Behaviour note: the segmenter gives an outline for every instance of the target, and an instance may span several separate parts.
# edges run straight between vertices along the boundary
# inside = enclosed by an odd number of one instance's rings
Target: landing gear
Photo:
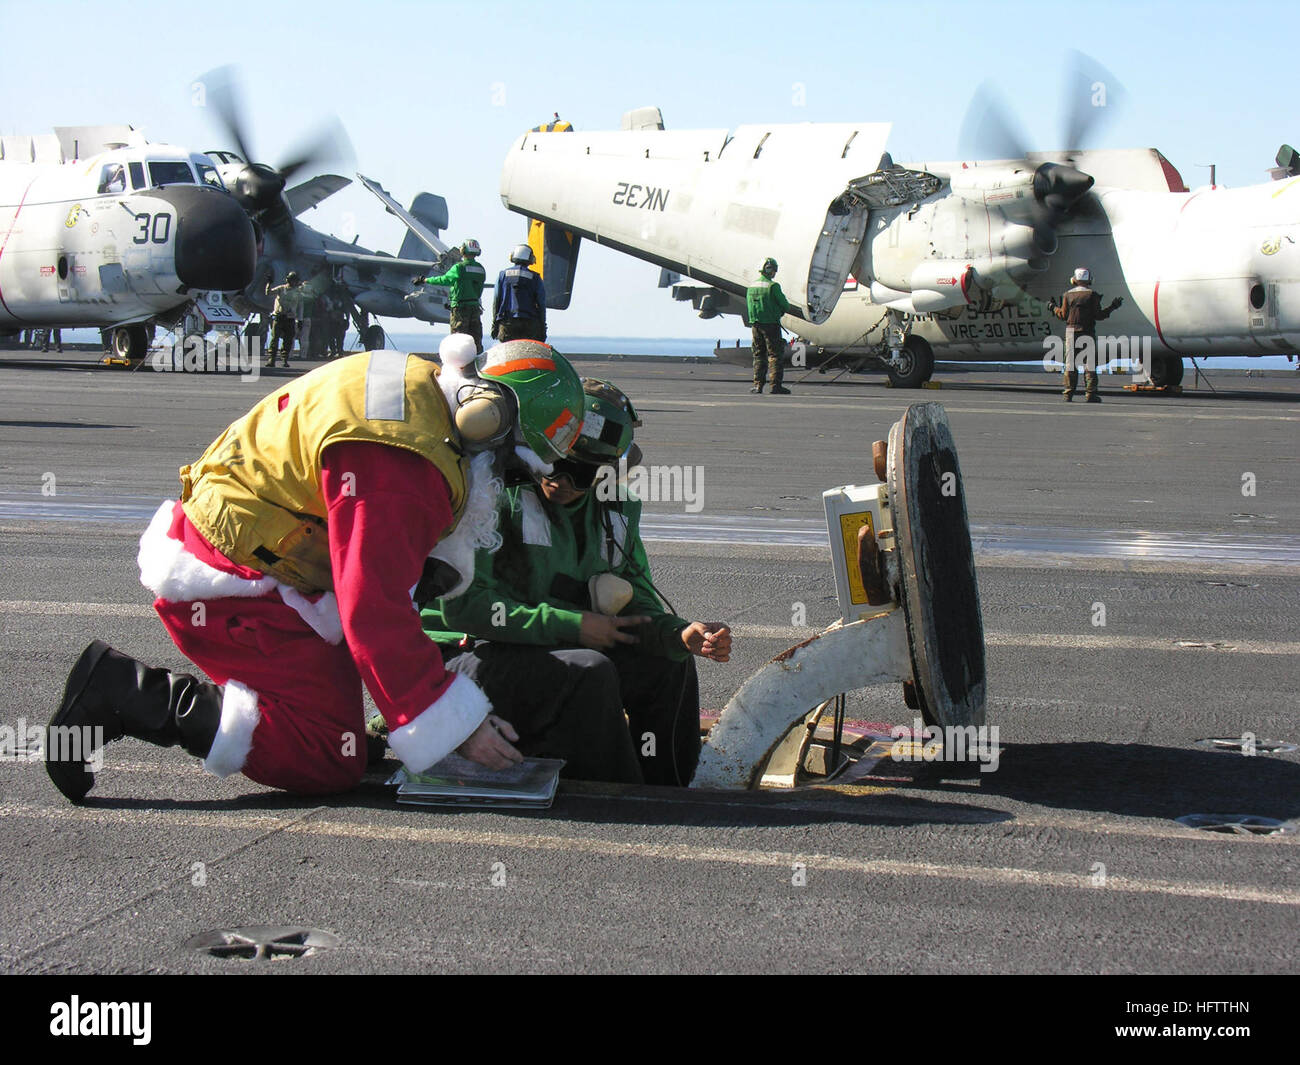
[[[144,358],[147,352],[149,340],[147,331],[145,326],[141,324],[117,327],[112,333],[112,353],[115,358],[126,360],[138,360]]]
[[[375,323],[362,329],[362,346],[364,350],[382,350],[386,345],[386,339],[383,327]]]
[[[1179,385],[1183,377],[1184,367],[1182,358],[1178,356],[1164,355],[1153,355],[1150,376],[1152,384],[1158,387],[1167,387]]]
[[[932,376],[934,365],[933,351],[929,343],[920,337],[910,334],[898,350],[898,358],[887,363],[886,370],[892,386],[896,388],[918,388]]]

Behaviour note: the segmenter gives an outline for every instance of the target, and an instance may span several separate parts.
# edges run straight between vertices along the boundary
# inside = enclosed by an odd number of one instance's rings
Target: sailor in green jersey
[[[504,543],[495,556],[480,550],[473,584],[458,598],[420,603],[425,631],[443,647],[448,669],[467,674],[485,689],[497,712],[519,732],[519,749],[532,756],[565,758],[565,777],[681,786],[690,782],[699,756],[699,694],[694,655],[725,663],[731,654],[731,630],[719,622],[690,622],[664,607],[654,586],[639,529],[641,502],[628,492],[610,491],[614,478],[596,480],[602,466],[639,459],[632,444],[633,426],[641,424],[625,394],[607,383],[585,379],[585,421],[571,453],[537,483],[510,488],[499,498],[499,530]]]
[[[780,323],[781,317],[791,307],[774,278],[778,268],[776,261],[769,257],[763,263],[758,280],[746,290],[747,312],[752,328],[753,376],[752,393],[761,393],[765,378],[770,382],[772,394],[789,394],[789,390],[782,386],[784,346]]]
[[[486,283],[486,271],[478,261],[482,249],[476,240],[470,239],[461,244],[462,260],[441,275],[412,278],[415,285],[426,284],[449,287],[450,319],[449,325],[452,333],[466,333],[474,338],[478,353],[483,353],[481,314],[481,295]]]

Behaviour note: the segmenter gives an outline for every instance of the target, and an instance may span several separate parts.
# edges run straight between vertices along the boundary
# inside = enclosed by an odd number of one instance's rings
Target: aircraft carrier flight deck
[[[959,450],[986,632],[989,723],[1001,733],[997,770],[959,777],[889,759],[854,780],[780,792],[730,793],[566,783],[549,812],[399,808],[379,771],[352,794],[304,800],[235,777],[216,781],[183,752],[127,739],[107,747],[104,769],[85,806],[69,804],[16,743],[0,762],[0,972],[224,972],[232,963],[184,946],[194,934],[229,926],[292,924],[328,930],[339,945],[291,963],[300,971],[1251,972],[1292,972],[1300,914],[1300,713],[1300,379],[1226,375],[1178,397],[1119,391],[1126,378],[1102,376],[1102,404],[1062,403],[1058,377],[1022,373],[952,374],[934,391],[889,390],[880,377],[787,374],[791,396],[751,395],[745,368],[706,362],[575,358],[580,374],[614,380],[637,404],[644,461],[689,473],[690,493],[646,502],[643,529],[656,581],[683,617],[728,622],[736,638],[730,664],[700,663],[702,706],[716,708],[759,666],[839,617],[820,494],[838,485],[874,483],[870,448],[913,402],[943,403]],[[235,374],[138,373],[96,366],[92,351],[44,355],[0,351],[0,726],[46,723],[77,653],[96,636],[154,665],[189,669],[155,617],[135,566],[137,538],[161,501],[178,493],[177,471],[258,399],[310,362],[243,381]],[[848,721],[883,729],[913,721],[895,685],[851,696]],[[1177,820],[1192,815],[1251,815],[1268,830],[1206,831]]]

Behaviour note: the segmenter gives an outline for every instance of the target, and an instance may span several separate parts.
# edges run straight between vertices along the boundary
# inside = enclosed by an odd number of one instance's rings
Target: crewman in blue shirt
[[[520,243],[511,253],[512,266],[500,272],[495,291],[491,336],[501,342],[523,339],[545,342],[547,334],[546,321],[546,296],[542,278],[529,267],[536,261],[530,245]]]

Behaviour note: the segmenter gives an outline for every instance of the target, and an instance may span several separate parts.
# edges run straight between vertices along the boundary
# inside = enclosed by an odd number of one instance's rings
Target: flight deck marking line
[[[1132,636],[1102,636],[1078,634],[1031,633],[1025,634],[985,631],[985,643],[990,646],[1117,650],[1188,651],[1272,655],[1300,655],[1300,642],[1256,641],[1184,637],[1156,638]],[[784,626],[746,625],[731,626],[732,635],[742,638],[790,640],[792,643],[807,640],[822,630]]]
[[[935,810],[917,808],[914,790],[902,788],[903,780],[884,784],[829,784],[795,791],[733,792],[664,788],[653,794],[632,794],[608,785],[592,790],[571,789],[562,793],[569,799],[721,807],[743,810],[852,815],[870,827],[889,828],[901,820],[911,826],[935,826]],[[993,819],[981,808],[970,808],[948,801],[939,828],[957,830],[1001,829],[1008,827],[1031,830],[1051,829],[1088,835],[1122,836],[1149,840],[1190,842],[1199,845],[1244,843],[1241,835],[1211,833],[1190,829],[1168,819],[1147,823],[1059,815],[1047,817],[1021,812]],[[94,808],[71,809],[10,802],[0,806],[0,815],[87,821],[107,820],[135,825],[141,818],[129,811],[104,810],[98,818]],[[188,810],[181,815],[189,826],[239,830],[274,826],[280,819],[267,815],[251,814],[244,820],[229,814],[202,814]],[[110,756],[105,763],[109,771],[206,779],[199,766],[118,761]],[[1300,846],[1300,835],[1273,837],[1269,846]],[[136,811],[150,823],[161,823],[169,816],[158,811]],[[773,801],[754,802],[754,795],[770,797]],[[6,765],[22,764],[0,762],[0,773]]]
[[[1162,420],[1178,419],[1242,421],[1271,421],[1290,422],[1300,420],[1300,412],[1287,408],[1290,413],[1280,414],[1197,413],[1185,408],[1177,410],[1162,410],[1132,407],[1105,411],[1064,411],[1058,408],[1008,406],[1003,408],[959,407],[949,407],[949,415],[954,419],[967,414],[1026,416],[1053,418],[1076,415],[1089,418],[1134,418]],[[780,407],[821,411],[832,410],[844,410],[896,419],[900,413],[899,406],[876,406],[846,402],[793,402],[781,402]],[[674,405],[706,408],[727,407],[745,408],[754,406],[753,402],[738,400],[682,400],[671,398]],[[1060,389],[1054,385],[1050,394],[1056,395]]]
[[[14,962],[20,962],[64,941],[110,920],[114,917],[137,906],[146,900],[163,893],[171,887],[192,883],[192,872],[188,867],[185,872],[176,877],[166,879],[160,884],[134,897],[122,905],[88,920],[68,931],[44,941],[12,957]],[[206,862],[210,866],[223,862],[258,844],[278,832],[286,830],[313,814],[323,811],[326,807],[318,807],[303,812],[296,818],[260,818],[256,820],[273,822],[272,826],[257,836]],[[10,803],[0,808],[8,811]],[[78,813],[92,812],[78,809]],[[86,818],[73,818],[80,821]]]
[[[758,851],[679,844],[652,844],[599,840],[586,837],[472,831],[441,828],[384,827],[347,822],[306,820],[326,808],[315,808],[241,846],[234,854],[275,832],[408,843],[461,845],[543,851],[570,851],[614,858],[622,857],[689,862],[708,862],[739,866],[788,868],[796,860],[822,871],[905,877],[915,876],[968,881],[995,886],[1020,885],[1093,891],[1107,890],[1133,893],[1300,906],[1300,891],[1208,882],[1182,882],[1108,875],[1105,888],[1094,887],[1090,874],[1073,874],[1008,867],[982,867],[877,859],[854,859],[819,853]],[[209,815],[74,808],[58,809],[6,803],[0,806],[0,816],[52,817],[63,820],[226,827],[246,830],[253,824],[276,819],[255,816],[245,820]],[[137,903],[138,899],[90,922],[97,924]],[[19,961],[45,947],[44,943],[19,957]],[[75,934],[79,929],[56,938],[51,944]],[[162,892],[163,885],[140,898]]]
[[[1190,650],[1229,653],[1272,655],[1300,655],[1300,642],[1197,639],[1157,638],[1129,636],[1099,636],[1075,634],[1035,633],[1022,634],[986,631],[985,642],[989,646],[1170,651]],[[47,615],[105,616],[151,618],[155,616],[154,608],[135,604],[91,603],[68,603],[56,601],[0,601],[0,613]],[[818,634],[821,629],[743,624],[732,626],[733,634],[742,638],[802,641]]]
[[[985,643],[989,646],[1012,647],[1110,650],[1188,651],[1268,655],[1300,655],[1300,642],[1268,641],[1182,637],[1158,638],[1131,636],[1101,636],[1082,634],[1036,633],[1014,633],[985,631]],[[55,601],[0,601],[0,614],[152,618],[156,616],[152,607],[135,604],[100,603],[70,603]],[[809,639],[823,631],[815,628],[740,624],[731,627],[732,634],[740,638],[789,640],[791,644]]]

